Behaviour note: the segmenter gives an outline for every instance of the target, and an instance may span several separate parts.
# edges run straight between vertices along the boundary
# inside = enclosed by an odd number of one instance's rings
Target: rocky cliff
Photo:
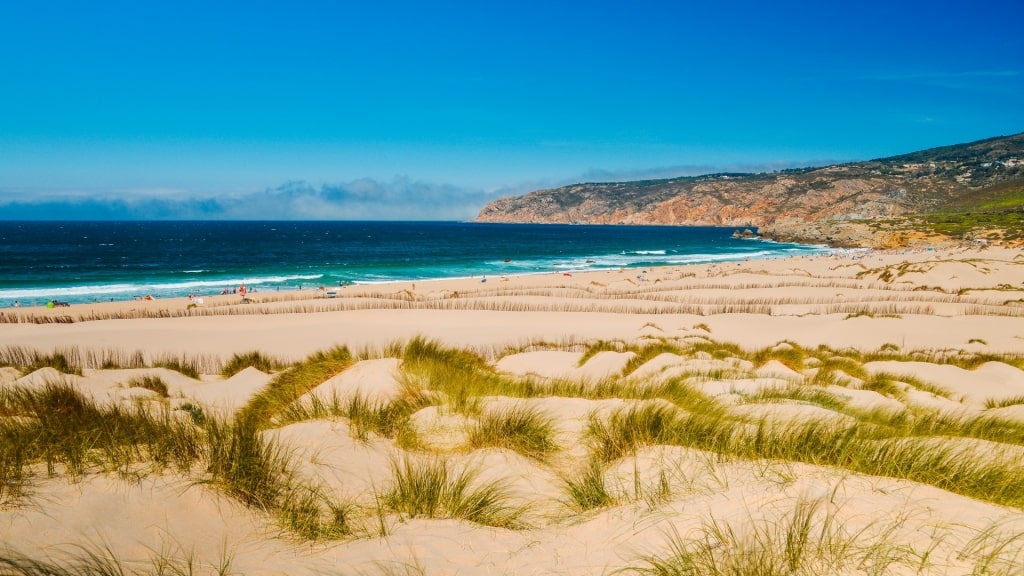
[[[483,208],[475,221],[484,222],[697,225],[754,227],[789,239],[847,244],[861,241],[839,239],[848,223],[883,222],[898,217],[967,207],[1020,193],[1024,179],[1024,133],[863,162],[760,174],[717,174],[661,180],[609,183],[583,183],[496,200]],[[876,244],[896,241],[884,235],[871,241]]]

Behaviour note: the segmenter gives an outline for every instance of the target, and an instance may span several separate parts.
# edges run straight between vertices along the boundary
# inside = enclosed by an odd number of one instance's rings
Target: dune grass
[[[613,411],[606,419],[593,415],[589,418],[586,433],[592,444],[592,451],[601,461],[609,462],[635,452],[639,447],[661,444],[675,444],[675,435],[679,429],[680,413],[675,407],[659,403],[645,403]]]
[[[998,399],[992,398],[986,399],[985,404],[986,409],[1004,408],[1006,407],[1018,405],[1024,405],[1024,395],[1016,395],[1016,396]]]
[[[132,476],[170,468],[187,472],[203,455],[202,435],[191,424],[173,417],[167,408],[157,413],[137,407],[126,408],[120,405],[101,406],[84,396],[72,385],[62,381],[54,381],[37,388],[4,388],[0,392],[0,503],[18,498],[26,482],[31,479],[33,464],[43,464],[48,475],[66,475],[77,478],[90,471],[112,472]]]
[[[347,359],[343,352],[336,351],[314,356],[309,365],[297,370],[266,397],[259,398],[231,422],[206,417],[178,418],[168,406],[156,411],[139,406],[101,405],[82,395],[72,384],[60,380],[35,388],[16,387],[0,389],[0,503],[12,503],[21,496],[34,474],[34,465],[43,464],[48,475],[66,475],[74,479],[91,472],[113,472],[130,477],[144,476],[170,468],[187,475],[193,474],[197,464],[201,464],[206,473],[198,480],[216,487],[245,504],[273,513],[285,527],[305,539],[335,538],[349,533],[345,507],[323,496],[320,492],[296,483],[287,449],[265,439],[262,432],[278,399],[292,396],[308,382],[309,372],[319,373],[336,368]],[[152,379],[137,384],[157,387]]]
[[[696,391],[683,377],[640,388],[612,379],[601,393],[585,392],[586,387],[524,380],[510,382],[492,373],[478,360],[423,341],[416,343],[416,362],[428,366],[427,356],[435,355],[431,384],[440,380],[439,388],[457,391],[462,404],[478,396],[497,394],[520,397],[553,395],[634,398],[649,400],[615,411],[605,418],[591,417],[585,434],[598,462],[611,462],[646,446],[661,444],[689,446],[745,458],[768,458],[839,467],[857,472],[915,480],[974,497],[1015,506],[1024,505],[1017,492],[1024,486],[1024,475],[1005,460],[982,461],[964,457],[962,445],[938,446],[926,440],[937,435],[987,440],[1000,443],[1019,444],[1019,426],[996,419],[949,419],[925,411],[893,413],[885,410],[862,411],[849,409],[845,401],[817,387],[796,387],[786,391],[762,391],[755,401],[786,397],[810,402],[849,415],[855,422],[843,424],[816,423],[784,425],[768,422],[751,422],[729,416],[721,405]],[[636,347],[637,358],[651,358],[666,352],[690,357],[701,352],[721,359],[734,358],[751,361],[784,360],[801,368],[810,358],[818,358],[822,383],[832,383],[837,372],[864,379],[867,388],[898,397],[903,393],[894,376],[866,374],[861,364],[870,355],[821,347],[809,351],[791,343],[748,352],[732,345],[708,341],[684,344],[660,341],[646,347]],[[907,355],[886,352],[888,359]],[[456,375],[447,382],[442,376]]]
[[[599,353],[604,352],[625,352],[626,346],[622,341],[611,341],[599,340],[592,343],[588,344],[576,366],[583,366],[588,361]]]
[[[408,457],[392,463],[392,485],[381,496],[381,500],[388,509],[411,518],[441,518],[460,519],[484,525],[514,529],[525,528],[522,517],[525,512],[523,508],[510,505],[506,488],[499,482],[481,483],[477,481],[478,473],[471,469],[456,470],[443,459],[416,459]]]
[[[24,374],[46,367],[52,368],[64,374],[82,375],[82,362],[77,348],[66,348],[56,349],[46,354],[36,349],[14,345],[0,349],[0,366],[5,366],[17,368]]]
[[[682,414],[675,408],[652,403],[618,409],[604,418],[592,416],[585,431],[595,458],[603,462],[610,462],[636,452],[640,447],[660,444],[686,446],[743,458],[803,462],[816,465],[832,466],[866,474],[913,480],[965,495],[1010,506],[1024,507],[1024,470],[1015,463],[1019,456],[1016,452],[985,449],[986,458],[972,456],[972,448],[962,443],[932,441],[933,435],[920,435],[925,431],[947,431],[954,427],[953,421],[934,420],[930,425],[880,426],[873,422],[836,423],[822,422],[782,424],[768,421],[750,423],[722,414]],[[969,437],[985,436],[1000,441],[1019,433],[1016,425],[981,419],[967,423],[974,428],[960,433]]]
[[[227,576],[235,573],[232,567],[233,557],[226,553],[214,562],[203,562],[191,551],[182,550],[178,547],[167,547],[150,553],[148,559],[130,561],[120,556],[107,544],[94,544],[86,546],[77,546],[74,551],[63,554],[61,558],[52,560],[42,560],[15,552],[0,550],[0,574],[7,576],[192,576],[196,574],[210,574],[218,576]]]
[[[160,358],[153,362],[152,366],[172,370],[194,379],[199,379],[201,374],[205,372],[198,361],[188,358],[167,356]]]
[[[612,506],[617,502],[609,491],[604,478],[602,463],[599,458],[592,458],[588,460],[587,465],[574,475],[564,476],[563,479],[565,491],[568,497],[570,506],[580,512]]]
[[[912,562],[908,552],[883,538],[896,527],[884,527],[872,535],[865,529],[856,534],[846,531],[835,507],[825,500],[801,500],[779,518],[751,519],[741,523],[728,523],[712,517],[704,522],[695,537],[684,537],[677,532],[670,534],[667,553],[647,555],[631,570],[635,573],[662,576],[731,576],[735,575],[778,576],[814,575],[852,572],[860,574],[884,575],[899,565],[908,565]]]
[[[235,418],[239,420],[251,419],[257,428],[267,427],[284,410],[299,397],[330,378],[340,373],[353,364],[354,360],[347,348],[336,347],[312,355],[304,361],[277,374],[264,389],[251,400]]]
[[[318,540],[337,539],[351,534],[351,506],[334,500],[315,487],[304,484],[296,478],[291,454],[287,448],[267,438],[257,426],[257,421],[252,418],[237,418],[229,423],[210,418],[204,426],[208,447],[206,476],[204,480],[247,505],[268,512],[288,531],[303,540]]]
[[[16,388],[0,392],[0,402],[6,415],[22,416],[18,420],[5,419],[4,432],[18,437],[3,446],[20,450],[26,461],[43,461],[52,475],[59,464],[71,475],[80,475],[92,464],[106,470],[128,470],[133,463],[144,462],[161,467],[173,465],[186,470],[201,453],[195,429],[173,417],[166,411],[153,415],[148,411],[136,408],[126,408],[117,404],[101,406],[86,398],[71,385],[63,382],[51,382],[38,389]]]
[[[410,393],[397,400],[386,403],[372,403],[363,395],[354,395],[346,402],[340,405],[339,415],[343,416],[349,420],[355,437],[361,440],[368,440],[371,433],[387,438],[396,439],[406,432],[409,419],[414,412],[429,403],[426,396]]]
[[[687,374],[648,382],[631,375],[640,364],[598,382],[513,377],[499,373],[479,354],[419,338],[367,354],[401,355],[403,394],[391,402],[376,403],[361,395],[327,400],[302,396],[357,361],[346,348],[327,349],[283,370],[230,421],[205,415],[198,405],[194,410],[98,404],[77,391],[69,379],[34,388],[0,388],[0,504],[14,502],[26,492],[40,464],[47,474],[77,478],[92,472],[112,472],[133,478],[171,468],[268,514],[291,536],[303,541],[336,540],[363,533],[360,522],[373,515],[362,506],[337,501],[323,489],[297,476],[289,448],[270,440],[267,430],[293,422],[326,417],[346,417],[356,438],[389,438],[406,453],[393,461],[391,481],[377,494],[380,518],[448,518],[507,528],[524,528],[523,509],[512,504],[503,484],[481,482],[476,470],[462,468],[408,440],[410,416],[426,405],[445,405],[473,416],[466,448],[503,447],[537,460],[543,467],[558,463],[569,508],[582,512],[631,502],[629,495],[613,494],[605,482],[606,467],[646,446],[672,445],[696,448],[721,457],[771,462],[801,462],[864,474],[912,480],[990,502],[1024,509],[1024,471],[1018,464],[1024,442],[1024,424],[984,415],[950,416],[910,405],[903,413],[851,409],[847,401],[817,385],[814,377],[784,388],[766,388],[743,399],[747,402],[799,401],[850,416],[840,422],[783,423],[735,416],[726,405],[700,392],[697,386],[722,374]],[[828,519],[821,506],[808,504],[772,525],[755,523],[746,533],[722,524],[707,524],[702,537],[679,542],[679,548],[667,556],[646,558],[638,573],[748,573],[744,558],[757,558],[765,573],[809,573],[831,560],[855,566],[858,556],[822,556],[821,538],[832,548],[849,545],[849,535],[806,531]],[[741,360],[755,366],[775,359],[797,369],[818,366],[819,384],[833,384],[839,371],[864,381],[863,387],[899,398],[908,384],[924,390],[929,384],[887,374],[867,374],[862,364],[874,354],[823,348],[805,349],[791,343],[751,351],[709,340],[678,342],[662,339],[645,346],[596,345],[594,349],[628,350],[648,359],[667,352],[686,358]],[[555,444],[555,421],[523,403],[501,410],[481,409],[493,395],[513,398],[564,397],[626,400],[622,408],[590,414],[582,439],[591,448],[586,462],[551,457],[567,447]],[[653,509],[672,497],[673,488],[664,477],[661,486],[635,491]],[[875,546],[872,566],[888,566],[896,552]],[[991,542],[977,544],[979,558],[1005,542],[994,537]],[[155,377],[129,381],[128,385],[160,390]],[[737,553],[701,547],[711,541],[727,542]],[[880,351],[888,359],[913,357],[913,353]],[[989,408],[1017,403],[1010,399]]]
[[[253,418],[239,418],[229,424],[215,419],[209,420],[206,429],[209,448],[208,471],[210,481],[245,504],[266,510],[274,509],[283,499],[287,490],[284,480],[291,475],[289,456],[285,448],[265,438]]]
[[[220,373],[224,378],[228,378],[247,368],[252,367],[269,374],[277,371],[285,367],[285,362],[267,355],[259,351],[251,351],[244,353],[236,353],[224,365]]]
[[[320,490],[299,484],[293,484],[277,504],[277,519],[282,526],[303,541],[319,541],[338,540],[352,535],[353,531],[352,521],[355,511],[352,505],[336,501]]]
[[[510,449],[531,458],[542,460],[559,448],[554,438],[555,431],[553,419],[532,407],[515,406],[504,410],[489,411],[480,416],[469,432],[469,443],[472,448],[481,448],[491,446]]]
[[[33,348],[17,345],[0,348],[0,366],[10,366],[18,369],[24,374],[46,367],[53,368],[61,373],[81,376],[84,369],[120,369],[161,367],[176,371],[196,379],[202,374],[218,374],[221,369],[221,360],[215,356],[186,354],[164,354],[148,360],[143,352],[137,350],[132,352],[116,349],[104,349],[82,348],[73,346],[56,348],[48,351],[43,351]]]
[[[508,380],[497,374],[491,366],[479,355],[463,350],[446,347],[437,342],[417,337],[408,342],[402,351],[401,357],[406,386],[429,389],[442,395],[449,404],[458,412],[472,412],[477,398],[500,393]]]
[[[848,401],[831,392],[817,386],[792,385],[788,386],[778,386],[763,388],[752,394],[743,395],[743,401],[747,403],[768,403],[782,400],[793,401],[822,407],[838,413],[844,413],[848,405]]]
[[[134,377],[127,382],[126,386],[130,388],[143,388],[155,392],[164,398],[168,398],[169,393],[167,385],[161,377],[156,375],[144,375]]]

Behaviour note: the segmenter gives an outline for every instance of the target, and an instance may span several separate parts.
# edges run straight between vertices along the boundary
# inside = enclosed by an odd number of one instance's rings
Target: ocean
[[[137,221],[115,222],[34,222],[0,221],[0,306],[41,305],[52,300],[74,303],[133,299],[150,295],[155,298],[218,294],[244,283],[249,290],[265,291],[392,281],[668,266],[812,254],[828,250],[824,247],[732,238],[734,228],[694,227],[491,224],[456,222]]]

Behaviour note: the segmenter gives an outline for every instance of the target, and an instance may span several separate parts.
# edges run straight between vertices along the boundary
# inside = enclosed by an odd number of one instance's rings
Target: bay
[[[654,226],[616,226],[470,223],[466,222],[378,222],[214,221],[38,222],[0,221],[0,307],[14,305],[40,305],[54,299],[74,303],[130,299],[151,295],[156,298],[222,293],[244,283],[251,290],[263,291],[357,283],[652,267],[804,255],[827,251],[826,247],[733,238],[734,228]]]

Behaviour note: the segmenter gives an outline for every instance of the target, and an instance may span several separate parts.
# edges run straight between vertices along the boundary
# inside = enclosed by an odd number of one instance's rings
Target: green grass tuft
[[[595,458],[589,461],[587,465],[576,477],[564,477],[565,488],[572,507],[581,512],[614,505],[616,501],[608,490],[604,480],[604,472],[600,461]]]
[[[285,449],[262,435],[254,420],[249,418],[238,418],[232,423],[224,423],[214,419],[208,420],[205,427],[209,444],[208,467],[211,482],[247,505],[266,510],[276,510],[288,492],[287,488],[288,480],[292,473],[288,455]]]
[[[705,522],[695,537],[684,539],[677,531],[670,536],[667,553],[660,555],[647,555],[641,559],[642,565],[632,568],[635,573],[662,576],[734,575],[783,576],[844,573],[848,572],[884,574],[899,565],[909,563],[909,556],[905,550],[889,543],[881,536],[869,536],[866,529],[860,533],[847,533],[831,504],[822,500],[799,500],[791,511],[779,518],[745,522],[742,527],[712,519]],[[894,527],[884,527],[879,532],[886,535]]]
[[[203,454],[202,435],[192,424],[173,417],[168,409],[153,414],[139,407],[125,408],[119,404],[100,406],[66,382],[51,382],[40,388],[11,388],[0,391],[0,416],[7,416],[0,419],[0,501],[18,497],[31,465],[42,463],[50,476],[62,473],[76,478],[93,469],[134,475],[171,466],[179,470],[188,470]]]
[[[587,425],[586,434],[592,444],[594,453],[601,461],[608,462],[634,452],[642,446],[661,444],[673,444],[678,434],[681,418],[679,409],[662,403],[646,402],[617,410],[604,419],[592,414]]]
[[[200,379],[200,369],[197,364],[186,359],[174,358],[163,358],[154,363],[154,367],[160,367],[175,371],[194,379]]]
[[[382,495],[382,501],[389,510],[415,518],[440,518],[461,519],[480,524],[513,529],[525,528],[521,518],[525,510],[508,506],[508,492],[499,482],[480,484],[476,482],[477,472],[470,470],[453,471],[446,461],[437,459],[420,461],[408,457],[393,463],[392,487]]]
[[[1024,395],[1019,395],[1000,399],[990,398],[985,400],[985,408],[988,409],[1001,408],[1011,406],[1024,404]]]
[[[252,367],[257,369],[265,373],[272,373],[284,367],[284,363],[277,359],[268,356],[258,351],[250,351],[250,352],[239,354],[234,354],[221,370],[221,374],[224,378],[228,378],[247,368]]]
[[[238,415],[236,419],[251,419],[258,429],[268,425],[302,395],[351,366],[354,360],[346,347],[338,347],[326,351],[322,351],[312,355],[304,361],[276,375],[265,388],[248,403]]]
[[[487,412],[478,419],[477,424],[470,429],[469,442],[474,449],[492,446],[510,449],[529,457],[543,460],[552,452],[559,448],[554,439],[554,423],[553,419],[534,408],[516,406],[507,410]]]
[[[129,388],[143,388],[157,393],[162,397],[167,398],[169,394],[167,385],[160,376],[152,375],[135,376],[126,383]]]

